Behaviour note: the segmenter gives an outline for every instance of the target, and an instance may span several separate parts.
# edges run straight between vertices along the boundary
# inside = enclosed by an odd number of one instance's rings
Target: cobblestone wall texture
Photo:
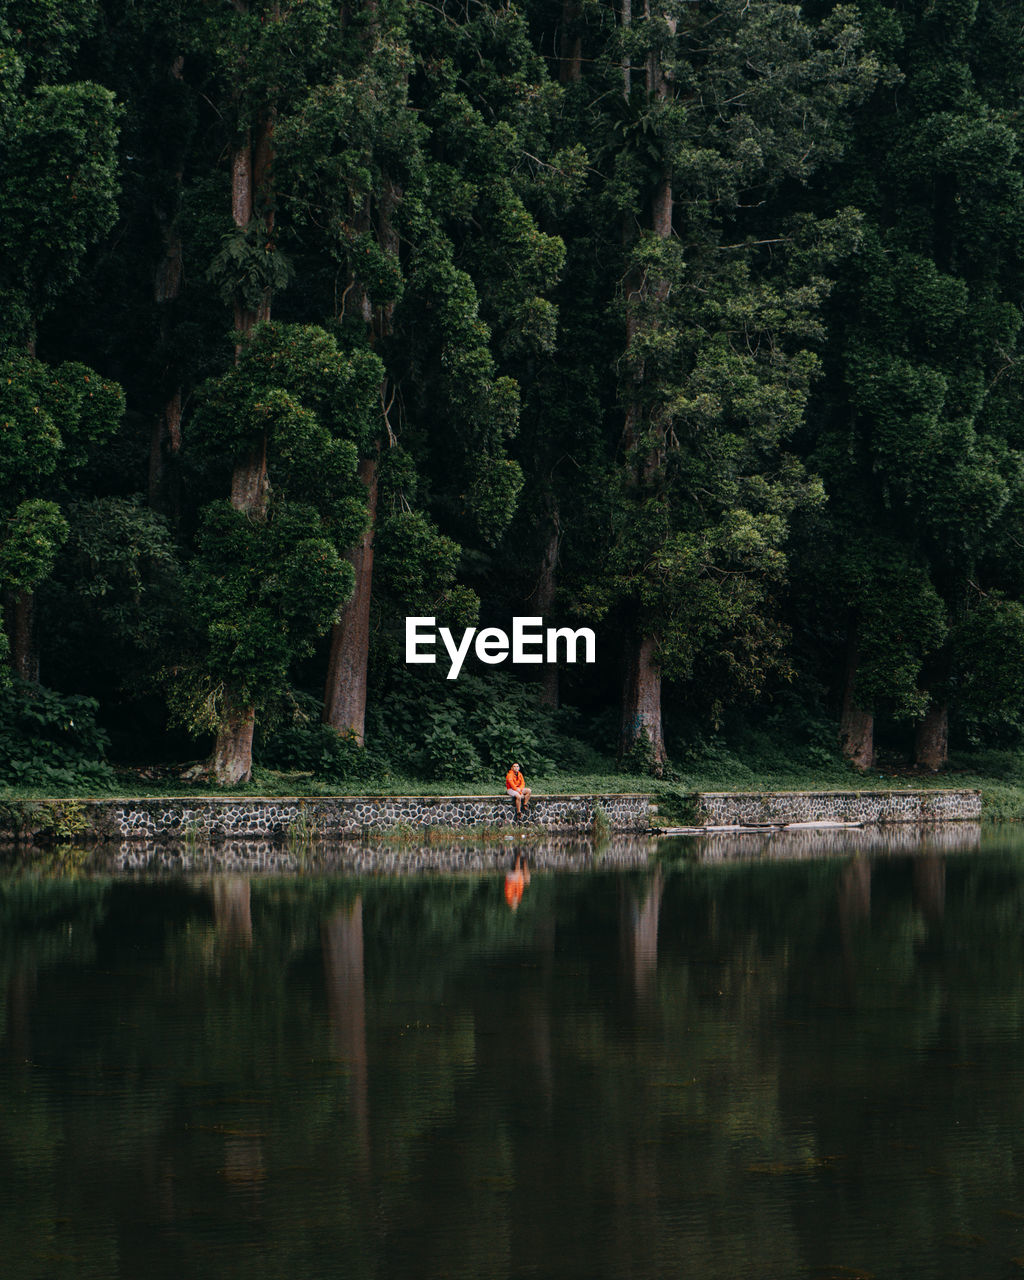
[[[777,825],[799,822],[917,823],[943,821],[979,820],[981,813],[981,793],[975,790],[894,791],[753,793],[699,793],[697,797],[697,823],[701,826],[744,826]]]
[[[518,822],[510,800],[494,797],[159,798],[0,803],[0,838],[27,843],[60,837],[80,843],[138,841],[206,843],[234,839],[276,842],[359,838],[396,831],[407,839],[429,828],[533,829],[552,834],[578,834],[590,831],[600,810],[613,832],[644,833],[650,831],[651,796],[624,794],[596,796],[546,796],[535,799],[523,820]],[[696,822],[701,828],[782,826],[793,823],[836,822],[874,824],[978,821],[982,801],[979,791],[909,790],[869,792],[705,793],[696,795]]]
[[[422,828],[537,828],[554,833],[577,833],[591,829],[600,810],[613,832],[647,832],[650,827],[650,796],[633,794],[595,796],[543,796],[532,801],[527,812],[518,820],[511,800],[492,797],[361,797],[327,798],[185,798],[90,800],[74,802],[27,801],[15,819],[3,824],[0,810],[0,835],[17,836],[24,840],[54,832],[54,814],[65,823],[72,820],[81,828],[76,838],[106,841],[184,839],[192,842],[237,838],[261,838],[270,840],[351,837],[389,831],[409,832]]]

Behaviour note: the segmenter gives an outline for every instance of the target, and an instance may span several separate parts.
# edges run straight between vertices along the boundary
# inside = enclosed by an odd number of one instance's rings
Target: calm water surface
[[[748,837],[666,841],[646,869],[534,870],[514,911],[503,870],[398,876],[307,869],[305,874],[114,874],[67,858],[32,868],[10,862],[0,875],[0,1273],[8,1280],[318,1277],[788,1278],[1007,1277],[1024,1274],[1024,831],[961,829],[925,839],[813,832],[788,843]]]

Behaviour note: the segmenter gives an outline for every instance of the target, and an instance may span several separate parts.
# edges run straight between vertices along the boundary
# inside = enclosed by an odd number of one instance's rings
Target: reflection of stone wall
[[[736,832],[717,832],[681,837],[687,850],[693,850],[700,861],[810,859],[832,857],[850,857],[858,854],[887,855],[943,855],[979,851],[982,826],[975,822],[882,825],[853,828],[787,830]]]
[[[821,821],[872,823],[910,823],[970,820],[977,821],[981,815],[981,792],[974,790],[888,791],[741,793],[698,793],[697,798],[697,823],[702,826],[749,826]]]
[[[345,797],[268,799],[247,797],[86,800],[75,802],[83,839],[118,840],[258,838],[277,839],[363,835],[369,832],[436,827],[507,827],[517,822],[513,803],[504,797]],[[648,831],[650,824],[650,796],[637,795],[543,796],[533,800],[521,824],[564,833],[587,831],[594,825],[596,812],[602,812],[612,830],[629,832]],[[34,801],[21,806],[17,832],[0,808],[0,837],[29,839],[53,832],[52,812],[62,802]]]
[[[242,872],[248,874],[314,874],[403,875],[430,872],[487,872],[507,870],[516,851],[523,854],[531,867],[538,870],[620,869],[645,866],[656,845],[653,837],[621,836],[600,845],[589,839],[562,839],[490,842],[456,842],[425,845],[369,845],[356,841],[332,841],[288,849],[270,840],[225,840],[214,843],[132,840],[92,850],[87,865],[91,871],[166,872]]]

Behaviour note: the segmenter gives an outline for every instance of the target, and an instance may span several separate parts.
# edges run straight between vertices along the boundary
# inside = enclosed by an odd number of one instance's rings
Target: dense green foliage
[[[109,790],[116,779],[110,767],[99,762],[108,744],[107,736],[96,723],[97,704],[94,700],[79,696],[63,698],[51,691],[36,687],[12,685],[0,692],[0,785],[21,790],[29,789],[58,796],[69,791],[85,792]]]
[[[655,12],[607,0],[487,0],[473,7],[389,0],[237,0],[235,4],[0,1],[0,449],[0,685],[11,684],[1,780],[22,783],[41,708],[88,697],[120,763],[184,762],[214,750],[214,780],[249,777],[251,764],[332,785],[498,781],[514,756],[532,777],[646,770],[678,780],[727,756],[761,768],[842,769],[840,748],[856,766],[943,768],[951,749],[1019,749],[1024,733],[1024,413],[1024,176],[1022,27],[995,2],[791,6],[778,0],[669,0]],[[596,665],[494,669],[470,657],[459,680],[404,663],[404,618],[431,615],[455,633],[525,615],[598,632]],[[334,712],[339,683],[359,692],[357,711]]]

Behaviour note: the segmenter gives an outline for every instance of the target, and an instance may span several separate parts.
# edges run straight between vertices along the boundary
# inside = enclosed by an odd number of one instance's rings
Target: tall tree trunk
[[[631,92],[631,62],[628,52],[624,52],[620,63],[621,69],[623,93],[626,102],[630,102]],[[620,19],[623,30],[628,29],[632,23],[632,9],[631,0],[620,0]]]
[[[672,232],[673,189],[670,178],[663,177],[655,193],[652,204],[652,228],[661,239],[670,239]],[[667,294],[668,282],[663,280],[656,285],[657,297],[662,298]]]
[[[577,83],[581,79],[582,59],[582,38],[577,25],[581,17],[582,7],[580,0],[563,0],[562,9],[562,26],[560,42],[560,55],[559,78],[561,83]]]
[[[656,641],[650,636],[636,637],[631,635],[626,642],[625,669],[619,754],[622,758],[646,738],[652,752],[654,770],[659,775],[666,760],[661,713],[661,672],[654,659]]]
[[[154,210],[163,243],[163,253],[155,271],[153,296],[159,317],[160,346],[166,350],[174,306],[180,295],[183,276],[184,256],[177,211],[184,173],[179,169],[174,175],[175,182],[174,195],[169,209],[156,205]],[[180,385],[165,390],[166,400],[155,418],[151,434],[148,487],[149,504],[155,509],[167,511],[178,517],[180,502],[176,484],[174,493],[168,493],[167,461],[179,454],[181,443],[182,391]],[[170,80],[183,84],[184,56],[178,55],[167,72]]]
[[[928,657],[921,674],[922,687],[929,691],[929,703],[926,713],[916,726],[914,759],[916,767],[936,773],[947,765],[948,759],[949,684],[951,675],[952,659],[947,645]]]
[[[176,456],[180,450],[181,440],[182,396],[180,387],[173,391],[155,419],[151,435],[148,482],[148,497],[150,506],[155,510],[167,512],[177,519],[180,504],[177,492],[169,492],[167,473],[168,460]]]
[[[628,266],[623,283],[626,306],[626,351],[630,350],[639,328],[639,324],[636,307],[632,303],[639,298],[642,281],[641,275],[634,266]],[[640,389],[642,375],[637,371],[628,394],[625,408],[623,430],[623,447],[628,452],[633,446],[638,430],[640,411]],[[623,52],[621,63],[622,85],[624,101],[629,104],[631,95],[631,61],[628,53]],[[622,220],[621,233],[624,247],[629,246],[633,233],[633,216],[625,213]],[[631,0],[620,0],[620,21],[624,31],[630,27],[632,22]]]
[[[10,662],[11,674],[15,679],[35,683],[39,682],[39,657],[36,642],[35,617],[35,595],[32,591],[10,592],[4,593],[5,628],[10,646]]]
[[[339,733],[353,735],[360,746],[364,743],[372,585],[374,525],[377,505],[377,463],[375,458],[367,458],[360,462],[359,475],[367,489],[368,526],[360,542],[348,555],[355,569],[355,585],[352,595],[343,607],[341,617],[332,630],[330,655],[325,689],[323,721]]]
[[[255,707],[251,701],[240,699],[229,689],[225,701],[225,713],[219,726],[211,764],[214,779],[218,786],[232,786],[248,780],[251,774]],[[254,214],[255,180],[266,181],[270,163],[273,126],[272,116],[262,122],[255,147],[248,132],[232,158],[232,216],[239,229],[247,228]],[[267,462],[267,440],[265,436],[234,468],[230,499],[233,507],[257,521],[265,520],[268,495]],[[270,294],[266,292],[255,310],[236,298],[234,313],[235,330],[239,340],[236,346],[236,359],[241,349],[241,338],[258,323],[270,319]],[[268,236],[272,230],[272,214],[266,214]]]
[[[641,361],[629,376],[630,380],[625,390],[625,402],[622,437],[622,448],[627,457],[633,449],[640,434],[642,410],[641,394],[643,383],[643,366]],[[629,353],[640,330],[639,307],[641,300],[642,277],[636,268],[630,264],[626,271],[623,282],[626,305],[625,318],[625,349]],[[623,218],[622,233],[623,244],[628,244],[632,234],[631,218]]]
[[[652,749],[654,770],[660,775],[666,759],[661,713],[661,672],[654,659],[656,640],[648,633],[628,638],[619,755],[625,755],[646,737]],[[633,459],[636,468],[632,481],[643,492],[649,493],[664,454],[665,428],[652,410],[642,407],[642,392],[645,370],[634,370],[634,381],[626,407],[624,434],[624,445],[627,451],[633,448],[641,432],[646,430],[654,441],[641,457]],[[628,305],[630,296],[636,296],[644,309],[652,298],[662,303],[668,295],[668,281],[639,279],[634,268],[627,275],[626,350],[632,349],[642,323],[640,310]],[[672,236],[673,188],[670,172],[663,172],[651,204],[651,228],[661,240]],[[648,100],[667,98],[669,88],[659,54],[652,50],[646,65],[646,92]],[[632,18],[628,0],[623,0],[622,21],[625,27]],[[645,0],[645,18],[650,20],[650,0]],[[624,78],[624,91],[629,92],[629,72]]]
[[[230,501],[235,509],[244,512],[255,520],[265,519],[268,495],[267,456],[267,439],[265,434],[244,459],[237,464],[232,474]]]
[[[560,536],[559,510],[556,498],[551,497],[548,503],[549,525],[547,538],[542,557],[540,575],[536,592],[536,605],[538,613],[546,622],[553,607],[557,584],[557,570]],[[540,701],[542,705],[555,709],[559,706],[559,668],[557,663],[545,663],[542,668]]]
[[[238,706],[229,700],[219,725],[210,769],[218,786],[234,786],[249,780],[252,766],[252,747],[255,722],[255,707],[251,704]]]
[[[360,461],[359,475],[367,489],[367,528],[359,544],[348,556],[355,570],[355,584],[353,594],[344,606],[339,621],[332,629],[322,717],[323,722],[339,733],[353,735],[360,746],[364,745],[370,637],[370,620],[373,585],[373,544],[377,506],[377,455],[382,442],[375,441],[373,455]],[[398,184],[385,174],[382,179],[376,214],[377,241],[385,252],[398,255],[399,242],[392,218],[402,193]],[[360,309],[371,330],[371,344],[375,347],[391,333],[394,303],[387,303],[374,312],[367,292],[361,290]],[[388,418],[387,380],[381,387],[382,424],[390,444],[394,434]]]
[[[250,130],[232,156],[232,214],[236,227],[247,230],[254,214],[256,193],[267,182],[272,155],[273,115],[269,113],[261,123],[254,144]],[[271,298],[269,290],[265,290],[255,309],[240,297],[236,299],[234,309],[234,328],[240,338],[249,333],[256,324],[270,319]],[[267,235],[272,233],[274,220],[272,211],[268,208],[263,216]]]
[[[178,454],[181,443],[182,394],[180,385],[170,390],[164,404],[156,417],[151,434],[148,486],[149,503],[156,510],[177,509],[177,496],[169,498],[166,479],[167,461]],[[154,300],[158,308],[161,344],[166,345],[169,333],[171,310],[180,293],[183,271],[183,246],[176,219],[164,217],[158,209],[156,216],[160,222],[164,243],[164,255],[156,272],[154,286]]]
[[[859,661],[856,622],[850,621],[848,632],[843,697],[840,722],[839,739],[841,751],[845,759],[857,769],[863,771],[871,768],[874,762],[873,723],[873,713],[858,706],[855,696],[855,685]]]
[[[936,772],[945,767],[948,761],[948,702],[931,703],[925,715],[917,724],[915,736],[915,764],[918,768]]]

